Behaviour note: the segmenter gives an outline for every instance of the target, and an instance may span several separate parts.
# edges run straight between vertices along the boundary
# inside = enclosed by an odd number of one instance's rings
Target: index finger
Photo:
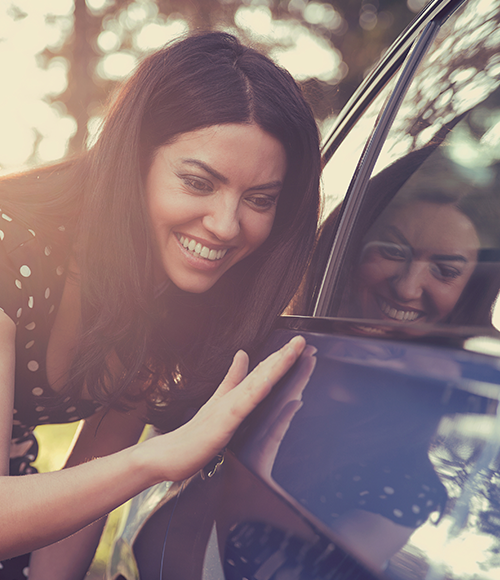
[[[302,336],[298,335],[279,350],[267,357],[264,361],[260,362],[254,370],[236,387],[227,395],[233,395],[235,399],[229,411],[241,420],[262,401],[272,388],[288,371],[300,356],[305,347],[305,340]]]

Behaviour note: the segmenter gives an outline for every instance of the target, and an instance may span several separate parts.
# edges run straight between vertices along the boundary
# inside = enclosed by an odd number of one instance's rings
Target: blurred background
[[[77,153],[92,144],[99,130],[103,112],[110,96],[122,80],[132,72],[142,57],[182,34],[192,30],[226,30],[266,53],[290,72],[302,86],[324,134],[360,82],[383,53],[424,5],[426,0],[147,0],[0,0],[0,76],[3,88],[0,94],[0,174],[12,173],[34,165],[47,164]],[[36,464],[41,472],[60,468],[77,424],[37,427],[41,450]],[[89,576],[93,580],[103,579],[109,545],[119,517],[116,511],[111,517]]]
[[[333,0],[327,1],[283,0],[0,0],[0,75],[3,87],[0,98],[0,173],[7,173],[29,165],[51,162],[78,151],[92,142],[98,130],[103,108],[116,85],[129,75],[143,56],[189,30],[227,30],[265,52],[282,65],[301,83],[323,129],[342,107],[362,79],[384,51],[424,5],[427,0]]]

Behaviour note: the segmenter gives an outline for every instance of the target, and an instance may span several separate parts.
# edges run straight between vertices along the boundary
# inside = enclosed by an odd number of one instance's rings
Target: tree
[[[343,106],[366,73],[415,14],[401,0],[341,0],[319,1],[293,0],[157,0],[118,0],[98,3],[87,0],[74,0],[73,31],[60,51],[48,50],[44,53],[45,67],[54,58],[64,57],[69,62],[68,89],[53,100],[64,104],[68,112],[77,122],[77,130],[70,143],[69,152],[75,152],[85,146],[89,121],[100,115],[107,96],[119,80],[120,74],[110,73],[110,63],[129,62],[131,67],[149,50],[156,48],[183,30],[204,30],[223,29],[236,32],[244,41],[251,43],[274,57],[290,55],[292,50],[299,44],[317,49],[325,59],[325,70],[319,74],[303,72],[297,75],[319,121],[337,113]],[[150,36],[149,45],[143,41],[148,32]],[[328,50],[332,56],[328,62]],[[259,31],[259,22],[264,31]]]

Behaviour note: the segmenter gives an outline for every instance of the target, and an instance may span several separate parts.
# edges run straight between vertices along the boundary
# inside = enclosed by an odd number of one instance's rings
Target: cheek
[[[455,284],[452,286],[440,285],[436,284],[433,294],[434,301],[440,311],[442,316],[449,314],[453,309],[458,301],[464,289],[469,277],[467,279]]]
[[[245,232],[246,241],[248,245],[255,249],[265,242],[271,233],[274,222],[274,215],[264,214],[257,214],[253,216],[248,216],[245,220],[243,228]]]
[[[476,268],[476,263],[471,262],[467,266],[462,276],[457,279],[451,284],[436,284],[434,292],[434,300],[442,314],[442,316],[445,316],[451,312],[457,303],[470,280]]]
[[[175,190],[165,194],[155,196],[151,196],[148,201],[148,206],[151,222],[155,226],[161,228],[170,226],[173,227],[188,223],[203,214],[201,204],[195,204],[192,199],[186,196],[180,196]]]
[[[400,265],[396,262],[385,260],[379,257],[373,256],[364,261],[358,268],[358,282],[360,286],[367,287],[375,286],[397,275],[399,266]]]

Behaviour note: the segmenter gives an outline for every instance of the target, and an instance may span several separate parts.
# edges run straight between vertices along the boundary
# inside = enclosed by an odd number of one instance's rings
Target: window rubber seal
[[[409,55],[394,89],[368,141],[346,195],[346,199],[339,224],[312,312],[312,317],[326,317],[331,312],[336,288],[346,252],[346,246],[352,237],[357,222],[356,218],[370,179],[372,172],[393,122],[419,66],[442,24],[443,19],[439,18],[432,21],[425,27]]]

